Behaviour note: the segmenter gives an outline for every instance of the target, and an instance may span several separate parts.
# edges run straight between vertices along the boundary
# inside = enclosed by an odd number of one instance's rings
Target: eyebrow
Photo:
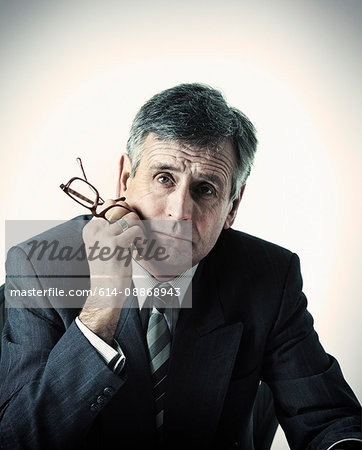
[[[205,180],[215,184],[220,187],[224,186],[222,181],[217,175],[213,174],[205,174],[201,173],[200,175],[199,173],[199,177]],[[177,167],[167,164],[162,163],[160,164],[155,164],[150,167],[151,169],[164,171],[162,170],[168,170],[179,173],[182,171]]]
[[[159,163],[161,164],[155,164],[149,167],[152,169],[159,170],[171,170],[176,172],[180,172],[180,169],[174,166],[167,164]]]
[[[216,175],[200,174],[200,177],[217,185],[222,188],[223,184],[220,178]]]

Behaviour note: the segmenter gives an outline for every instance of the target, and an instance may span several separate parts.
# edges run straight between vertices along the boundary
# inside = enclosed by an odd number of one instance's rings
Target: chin
[[[157,268],[157,272],[165,275],[176,276],[186,271],[191,268],[193,263],[192,258],[192,252],[183,253],[178,251],[171,251],[167,254],[168,258],[163,261],[158,261],[154,263]]]

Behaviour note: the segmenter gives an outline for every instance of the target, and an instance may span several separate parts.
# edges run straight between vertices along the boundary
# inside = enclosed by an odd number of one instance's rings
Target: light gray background
[[[154,93],[181,82],[200,81],[220,88],[231,103],[249,115],[258,130],[259,150],[235,227],[292,249],[301,257],[305,288],[321,339],[327,350],[339,359],[346,377],[360,398],[362,394],[360,359],[361,328],[360,323],[361,212],[360,195],[361,142],[360,105],[362,4],[358,1],[317,0],[233,1],[103,1],[1,0],[0,5],[0,104],[1,226],[4,231],[4,219],[66,219],[84,212],[60,191],[59,184],[80,173],[74,159],[82,156],[88,176],[106,197],[114,197],[119,154],[124,150],[130,123],[137,109]],[[288,446],[279,431],[273,448],[281,450]],[[0,254],[4,260],[4,243],[1,239]],[[5,273],[1,263],[1,279]]]

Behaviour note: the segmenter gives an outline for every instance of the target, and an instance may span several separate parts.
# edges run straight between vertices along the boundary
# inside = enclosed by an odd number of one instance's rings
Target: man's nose
[[[179,186],[168,196],[168,201],[167,216],[175,220],[192,220],[192,215],[193,201],[190,193],[188,188]]]

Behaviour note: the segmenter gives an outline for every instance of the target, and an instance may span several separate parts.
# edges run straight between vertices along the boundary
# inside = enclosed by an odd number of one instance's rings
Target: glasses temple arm
[[[80,157],[77,157],[76,160],[81,169],[85,180],[88,181],[83,167],[82,161]]]
[[[81,169],[85,180],[88,181],[83,167],[82,161],[80,157],[77,157],[76,159]],[[100,199],[103,205],[104,201],[99,195],[99,201]],[[90,186],[92,190],[96,193],[97,193],[95,189],[91,186]]]

